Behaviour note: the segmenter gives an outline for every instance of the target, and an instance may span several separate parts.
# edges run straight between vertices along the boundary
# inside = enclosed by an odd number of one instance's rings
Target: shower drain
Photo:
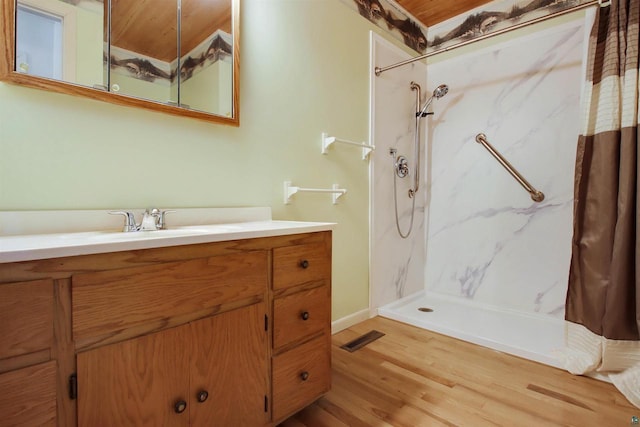
[[[425,307],[421,307],[417,309],[419,310],[418,311],[429,313],[435,311],[431,308]]]

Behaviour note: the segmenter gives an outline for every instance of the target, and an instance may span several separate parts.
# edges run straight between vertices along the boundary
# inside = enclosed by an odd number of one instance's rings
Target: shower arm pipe
[[[291,181],[284,181],[284,204],[291,204],[291,199],[293,195],[299,192],[322,193],[332,193],[332,200],[334,205],[337,204],[339,198],[348,192],[346,189],[341,189],[338,184],[333,184],[332,188],[330,189],[308,188],[304,188],[291,185]]]
[[[328,154],[328,148],[334,143],[339,143],[361,147],[362,147],[362,160],[366,160],[371,152],[376,149],[374,145],[369,145],[363,142],[361,143],[342,139],[335,137],[330,136],[326,133],[322,133],[321,136],[322,143],[322,147],[321,154]]]
[[[484,146],[498,161],[520,184],[530,195],[532,200],[536,202],[542,202],[544,199],[544,194],[536,189],[492,146],[488,141],[483,133],[479,133],[476,137],[476,141]]]
[[[417,57],[406,60],[384,67],[375,67],[374,71],[376,76],[380,76],[383,72],[418,61],[465,46],[472,43],[480,41],[528,26],[583,9],[593,6],[598,5],[605,7],[609,5],[610,1],[595,0],[594,0],[544,16],[536,18],[493,32],[447,47],[436,50]]]

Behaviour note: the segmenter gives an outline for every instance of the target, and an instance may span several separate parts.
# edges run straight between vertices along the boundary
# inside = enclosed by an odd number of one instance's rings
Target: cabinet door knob
[[[174,408],[175,412],[179,414],[183,413],[186,409],[187,408],[187,404],[186,401],[182,400],[180,400],[175,403]]]
[[[307,269],[309,266],[309,261],[305,259],[300,262],[300,267],[304,269]]]
[[[307,371],[303,371],[300,375],[300,377],[302,380],[303,381],[307,381],[309,377],[309,373]]]
[[[305,311],[301,313],[301,319],[305,321],[309,319],[309,315],[310,316],[308,311]]]
[[[197,397],[198,402],[200,402],[201,403],[206,401],[208,397],[208,392],[205,390],[201,390],[203,391],[198,392]]]

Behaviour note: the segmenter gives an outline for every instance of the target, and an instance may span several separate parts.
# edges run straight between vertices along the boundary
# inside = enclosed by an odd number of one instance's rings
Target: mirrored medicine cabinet
[[[2,53],[0,57],[0,80],[42,89],[97,99],[118,104],[138,107],[239,126],[239,0],[1,0],[0,11],[2,22]]]

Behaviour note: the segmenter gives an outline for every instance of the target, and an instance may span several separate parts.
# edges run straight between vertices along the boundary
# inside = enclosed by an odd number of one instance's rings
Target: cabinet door
[[[45,363],[5,373],[0,375],[0,425],[5,426],[56,426],[56,361]]]
[[[267,356],[267,333],[265,329],[265,303],[259,303],[192,323],[193,338],[191,348],[192,357],[190,410],[193,426],[214,426],[218,427],[259,426],[268,422],[265,398],[268,394],[267,377],[268,373]],[[202,391],[208,395],[204,401]]]
[[[179,414],[176,410],[176,404],[181,401],[188,402],[189,361],[188,356],[189,325],[183,326],[77,354],[78,396],[78,426],[189,426],[189,407]]]

